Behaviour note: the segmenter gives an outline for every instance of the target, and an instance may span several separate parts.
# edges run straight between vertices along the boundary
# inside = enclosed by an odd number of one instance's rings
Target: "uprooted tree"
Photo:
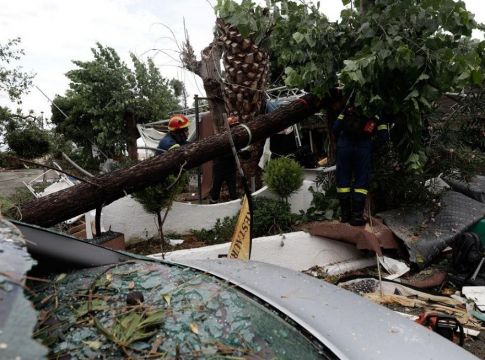
[[[305,89],[319,98],[331,97],[331,90],[339,81],[348,100],[362,107],[367,114],[386,113],[394,122],[391,134],[394,143],[390,177],[413,180],[431,168],[435,174],[444,168],[435,163],[431,155],[437,147],[429,141],[434,120],[428,115],[434,110],[434,102],[445,93],[482,85],[485,65],[485,42],[471,39],[472,30],[484,27],[477,23],[462,1],[444,0],[384,0],[361,2],[355,1],[356,9],[363,5],[359,11],[350,8],[343,11],[341,22],[330,22],[316,6],[285,0],[271,0],[269,9],[257,6],[250,0],[243,0],[240,5],[231,0],[220,0],[217,5],[219,29],[212,44],[204,50],[202,60],[197,62],[190,46],[186,43],[186,67],[207,75],[203,80],[216,122],[222,120],[223,114],[237,111],[241,118],[245,115],[253,132],[253,140],[260,140],[313,113],[318,100],[308,100],[309,110],[302,109],[298,103],[269,115],[250,120],[259,103],[255,95],[261,88],[251,92],[247,91],[250,77],[259,78],[255,85],[264,86],[268,56],[261,52],[257,39],[266,39],[271,31],[272,44],[268,46],[271,71],[284,71],[285,84]],[[87,183],[30,203],[20,209],[24,220],[42,225],[50,225],[114,200],[126,194],[154,184],[176,170],[187,160],[186,169],[196,166],[229,150],[228,140],[222,133],[213,137],[97,179],[97,185]],[[410,182],[402,181],[394,193],[397,200],[408,191],[421,189],[409,186]],[[240,126],[233,132],[239,149],[247,140],[247,133]],[[477,156],[468,162],[452,163],[458,173],[483,158]],[[258,66],[250,76],[249,72],[251,57]],[[220,58],[225,57],[225,72],[219,70]],[[419,177],[420,184],[424,182],[425,177]]]
[[[134,192],[159,183],[170,174],[178,174],[181,168],[190,169],[230,151],[230,143],[227,133],[221,133],[191,144],[183,146],[141,162],[128,168],[119,170],[94,178],[72,187],[32,201],[15,210],[18,218],[26,222],[43,226],[51,226],[74,216],[110,203],[118,199]],[[251,137],[245,128],[238,126],[232,130],[232,134],[236,148],[241,149],[249,143],[263,139],[315,113],[320,106],[319,99],[311,95],[307,95],[302,99],[282,107],[269,115],[262,115],[247,124]]]

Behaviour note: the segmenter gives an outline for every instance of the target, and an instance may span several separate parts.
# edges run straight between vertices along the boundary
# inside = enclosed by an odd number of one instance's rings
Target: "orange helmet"
[[[168,127],[169,131],[176,131],[181,129],[188,128],[189,124],[189,119],[187,119],[184,115],[178,114],[171,117],[168,123]]]

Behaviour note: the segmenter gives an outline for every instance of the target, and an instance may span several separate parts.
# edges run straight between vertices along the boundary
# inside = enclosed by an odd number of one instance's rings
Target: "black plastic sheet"
[[[459,192],[480,202],[485,203],[485,176],[476,176],[469,182],[460,181],[455,179],[447,178],[442,179],[455,191]]]

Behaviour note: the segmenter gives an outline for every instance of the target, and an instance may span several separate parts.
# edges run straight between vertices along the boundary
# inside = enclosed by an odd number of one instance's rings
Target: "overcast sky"
[[[153,57],[165,78],[175,78],[184,81],[191,97],[197,93],[203,96],[203,88],[200,80],[191,73],[180,69],[180,63],[163,54],[155,52],[151,49],[163,49],[178,59],[177,46],[168,27],[174,32],[177,41],[181,42],[184,38],[184,17],[187,31],[197,54],[211,41],[215,16],[211,6],[216,0],[29,0],[2,0],[0,15],[0,40],[3,45],[10,38],[21,37],[22,41],[21,47],[27,52],[21,63],[24,71],[35,73],[34,83],[51,98],[58,94],[63,94],[69,85],[65,73],[73,68],[72,60],[92,60],[90,49],[98,42],[114,48],[125,61],[130,64],[129,55],[130,51],[143,59],[149,56]],[[25,112],[32,108],[38,115],[42,110],[46,115],[50,113],[50,103],[34,86],[28,95],[24,96],[22,108]],[[336,20],[342,8],[341,0],[320,0],[322,10],[332,20]],[[468,9],[475,13],[477,20],[485,22],[485,0],[465,0]],[[0,93],[0,104],[15,109],[16,105],[9,102],[5,95]]]

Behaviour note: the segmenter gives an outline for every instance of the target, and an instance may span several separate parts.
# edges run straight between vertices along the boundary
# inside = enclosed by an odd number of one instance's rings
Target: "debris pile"
[[[336,276],[327,268],[315,267],[306,271],[310,275],[326,280],[400,313],[464,347],[481,358],[485,358],[485,267],[485,177],[479,176],[467,185],[457,181],[446,180],[451,187],[443,196],[438,211],[426,213],[420,209],[400,209],[378,214],[384,222],[373,219],[364,227],[352,227],[347,224],[332,222],[313,223],[308,228],[312,234],[352,243],[360,249],[375,253],[376,258],[371,268]]]

